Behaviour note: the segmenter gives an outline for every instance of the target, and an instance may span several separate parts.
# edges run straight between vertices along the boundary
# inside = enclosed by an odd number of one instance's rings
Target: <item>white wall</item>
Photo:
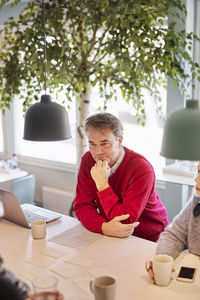
[[[35,202],[42,204],[42,186],[47,186],[59,189],[68,191],[73,192],[75,191],[75,172],[71,171],[63,170],[56,170],[52,168],[39,166],[37,165],[31,165],[27,163],[19,163],[20,168],[27,171],[30,174],[34,174],[36,177],[36,189]]]

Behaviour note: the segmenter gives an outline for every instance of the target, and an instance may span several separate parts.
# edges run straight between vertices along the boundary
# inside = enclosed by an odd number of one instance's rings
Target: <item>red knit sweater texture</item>
[[[108,222],[116,216],[118,216],[129,213],[130,217],[122,223],[132,223],[136,221],[140,222],[139,226],[135,228],[133,235],[152,241],[157,241],[161,232],[164,231],[165,227],[169,224],[166,210],[155,190],[155,174],[152,166],[145,157],[125,147],[125,155],[123,160],[115,172],[109,178],[109,187],[98,193],[95,183],[90,174],[90,170],[95,163],[94,159],[89,151],[83,156],[80,167],[78,177],[74,207],[75,214],[80,221],[88,230],[99,233],[102,233],[102,222]]]

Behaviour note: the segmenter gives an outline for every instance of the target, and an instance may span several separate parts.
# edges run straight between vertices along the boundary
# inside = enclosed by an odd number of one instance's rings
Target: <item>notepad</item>
[[[77,225],[50,239],[48,240],[51,242],[56,243],[67,246],[77,248],[82,248],[95,241],[100,237],[101,237],[101,235],[90,231],[86,229],[80,224]]]

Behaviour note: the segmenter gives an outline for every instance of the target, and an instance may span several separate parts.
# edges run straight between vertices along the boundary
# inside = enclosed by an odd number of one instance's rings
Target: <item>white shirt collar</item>
[[[116,162],[111,168],[111,171],[110,176],[115,173],[115,172],[121,163],[124,157],[125,153],[125,151],[123,147],[122,148],[121,154],[119,158]]]

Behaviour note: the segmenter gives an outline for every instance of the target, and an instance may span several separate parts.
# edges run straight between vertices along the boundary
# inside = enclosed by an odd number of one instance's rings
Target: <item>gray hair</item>
[[[123,126],[120,120],[115,116],[109,113],[98,113],[87,118],[85,122],[84,127],[86,133],[88,132],[89,128],[98,129],[96,130],[106,129],[110,129],[116,137],[119,137],[123,135]]]

